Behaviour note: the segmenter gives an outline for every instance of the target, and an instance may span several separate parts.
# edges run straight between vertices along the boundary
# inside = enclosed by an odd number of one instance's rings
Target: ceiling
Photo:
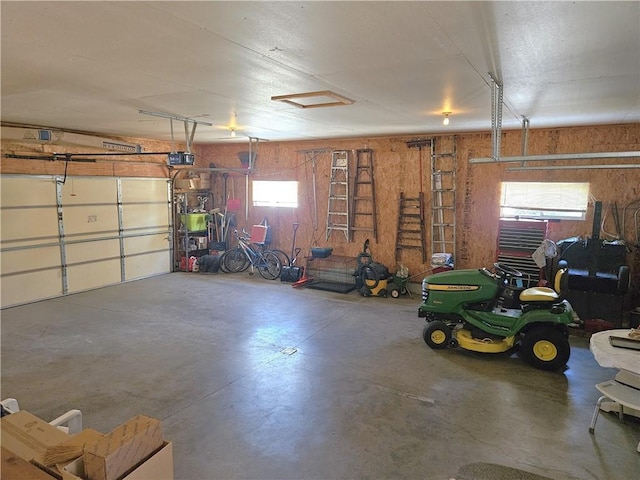
[[[197,125],[194,143],[228,141],[233,127],[240,138],[248,136],[269,140],[293,140],[491,130],[491,76],[504,85],[503,128],[520,129],[524,115],[532,128],[640,122],[640,2],[452,2],[325,2],[203,2],[197,1],[161,2],[15,2],[1,1],[1,122],[123,136],[168,140],[172,137],[169,119],[142,114],[140,110],[186,117],[213,125]],[[355,101],[352,105],[302,109],[270,98],[274,96],[329,90]],[[184,124],[173,122],[177,134],[184,138]],[[451,112],[449,127],[442,126],[444,111]]]

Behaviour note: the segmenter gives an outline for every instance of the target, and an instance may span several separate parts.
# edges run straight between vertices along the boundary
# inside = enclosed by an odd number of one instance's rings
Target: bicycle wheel
[[[291,264],[291,260],[288,255],[288,254],[281,250],[275,249],[271,250],[267,250],[269,251],[276,254],[280,260],[281,264],[281,266],[290,266]]]
[[[223,273],[229,273],[227,269],[226,268],[224,261],[224,256],[226,255],[226,251],[220,255],[219,264],[219,270]]]
[[[238,273],[244,271],[248,268],[250,264],[249,260],[243,250],[236,248],[226,252],[221,259],[221,264],[223,264],[223,270],[229,273]]]
[[[266,279],[274,280],[280,276],[281,270],[282,265],[278,256],[274,253],[270,251],[266,251],[262,253],[257,268],[261,276]]]

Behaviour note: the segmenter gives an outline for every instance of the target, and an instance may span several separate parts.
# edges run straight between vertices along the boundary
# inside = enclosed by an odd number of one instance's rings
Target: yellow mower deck
[[[473,338],[470,331],[465,329],[456,330],[456,338],[460,347],[468,350],[486,353],[499,353],[507,351],[514,346],[515,340],[515,336],[508,337],[501,340],[495,339],[489,339],[479,340]]]

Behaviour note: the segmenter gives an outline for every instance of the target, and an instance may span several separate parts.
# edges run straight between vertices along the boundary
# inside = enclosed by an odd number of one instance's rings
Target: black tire
[[[399,290],[396,288],[392,288],[390,291],[390,293],[391,297],[396,299],[400,297],[400,290]]]
[[[560,330],[552,327],[541,326],[528,331],[525,335],[521,343],[520,354],[526,362],[536,368],[549,371],[555,371],[565,366],[570,356],[570,345],[566,334]]]
[[[617,287],[620,293],[625,293],[629,291],[630,285],[630,270],[628,266],[620,266],[618,274],[618,282]]]
[[[224,258],[228,251],[224,251],[226,252],[222,252],[219,257],[219,270],[224,273],[229,273],[229,272],[226,267],[225,262],[225,258]]]
[[[274,250],[268,250],[271,252],[277,255],[280,260],[281,264],[281,266],[291,266],[291,259],[284,251],[276,249]]]
[[[223,269],[228,273],[237,273],[245,271],[249,266],[250,262],[245,253],[240,249],[235,248],[224,253],[220,263],[224,266]]]
[[[224,263],[224,255],[227,253],[225,252],[224,252],[220,255],[219,270],[224,273],[229,273]]]
[[[423,330],[423,338],[426,344],[435,349],[442,349],[447,348],[451,339],[452,333],[451,329],[442,321],[437,320],[428,323]]]
[[[265,251],[262,255],[263,258],[259,260],[260,263],[257,267],[258,271],[262,277],[269,280],[273,280],[277,279],[280,275],[282,266],[279,258],[276,254],[270,251]]]

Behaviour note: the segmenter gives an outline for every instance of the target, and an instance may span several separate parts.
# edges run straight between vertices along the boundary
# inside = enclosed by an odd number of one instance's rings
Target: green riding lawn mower
[[[568,339],[568,326],[575,321],[572,307],[563,297],[568,281],[566,268],[560,268],[554,278],[554,288],[542,287],[525,288],[524,275],[514,268],[503,263],[495,263],[495,273],[485,269],[452,270],[431,275],[424,279],[422,285],[422,301],[417,314],[428,322],[423,331],[423,339],[432,349],[461,348],[477,352],[492,353],[512,352],[518,349],[521,357],[534,367],[545,370],[558,370],[564,367],[570,356],[570,345]]]

